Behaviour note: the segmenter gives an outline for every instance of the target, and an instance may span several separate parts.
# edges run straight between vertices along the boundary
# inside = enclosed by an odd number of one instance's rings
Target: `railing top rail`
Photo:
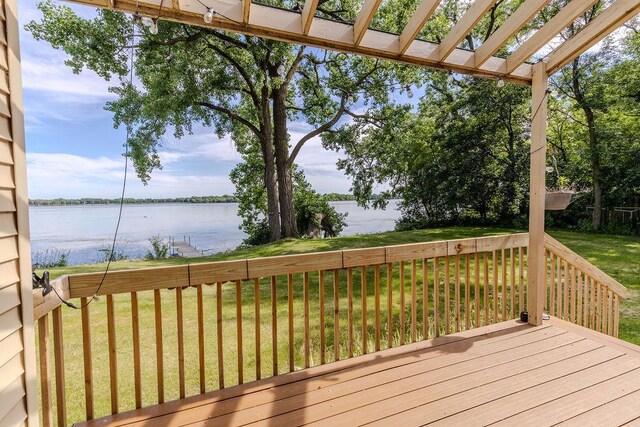
[[[59,299],[54,291],[49,292],[46,296],[43,296],[42,288],[33,290],[34,322],[61,305],[62,303],[60,299],[61,298],[66,300],[70,298],[69,289],[69,283],[68,276],[66,275],[51,281],[51,285],[60,297]]]
[[[460,239],[368,248],[267,257],[150,268],[109,272],[98,294],[103,295],[221,282],[236,280],[246,280],[260,277],[345,268],[366,265],[378,265],[396,261],[473,253],[527,246],[528,242],[528,233],[517,233],[467,239]],[[103,272],[68,275],[70,298],[87,297],[93,296],[103,276]]]
[[[577,267],[585,273],[623,298],[627,297],[628,293],[627,288],[604,272],[592,264],[563,244],[556,239],[545,233],[545,247]]]

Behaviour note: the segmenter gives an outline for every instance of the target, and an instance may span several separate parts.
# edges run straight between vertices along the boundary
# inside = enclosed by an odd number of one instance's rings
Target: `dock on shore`
[[[190,236],[184,236],[182,241],[176,241],[174,237],[170,241],[170,256],[176,256],[186,258],[194,258],[203,256],[203,253],[194,246],[192,246]]]

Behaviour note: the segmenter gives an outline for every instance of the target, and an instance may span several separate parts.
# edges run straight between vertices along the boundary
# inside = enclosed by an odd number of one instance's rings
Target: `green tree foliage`
[[[105,78],[121,78],[121,84],[111,89],[119,98],[106,106],[114,115],[116,125],[127,124],[132,130],[128,144],[139,178],[147,182],[153,170],[161,167],[158,148],[167,132],[179,139],[199,125],[213,129],[218,136],[230,134],[247,163],[252,165],[261,160],[264,174],[260,179],[266,191],[266,208],[256,207],[245,211],[251,222],[254,211],[265,211],[271,239],[298,236],[293,191],[293,172],[297,156],[309,140],[340,126],[343,118],[354,114],[350,108],[356,102],[366,105],[366,109],[389,103],[388,86],[403,87],[416,80],[411,68],[373,59],[314,49],[206,28],[193,27],[159,20],[159,33],[153,34],[138,21],[133,38],[131,20],[123,14],[107,10],[99,11],[97,19],[81,19],[68,8],[47,1],[39,5],[44,17],[38,22],[31,22],[27,27],[37,39],[45,40],[71,56],[67,63],[76,73],[87,67]],[[354,2],[322,2],[318,12],[333,19],[352,20],[360,6]],[[288,125],[293,120],[307,122],[310,131],[297,140],[291,140]],[[134,65],[139,84],[129,84],[129,47],[135,48]],[[300,8],[298,3],[286,0],[270,2],[279,7]],[[412,4],[415,0],[403,0]]]
[[[552,83],[559,95],[553,100],[550,117],[550,144],[556,154],[561,171],[580,193],[572,209],[563,217],[565,223],[587,229],[598,230],[607,226],[608,217],[603,214],[620,206],[640,206],[640,115],[638,109],[640,104],[638,96],[640,84],[640,52],[638,48],[638,32],[630,29],[623,38],[607,40],[600,52],[582,54],[553,78]],[[630,227],[638,233],[637,224],[627,224],[627,232]],[[587,215],[587,207],[591,213]]]
[[[416,226],[471,221],[490,223],[499,220],[512,222],[519,218],[526,209],[526,186],[528,153],[527,148],[528,128],[527,89],[519,86],[507,86],[498,90],[495,83],[466,78],[451,84],[433,79],[415,114],[406,107],[398,107],[380,112],[384,119],[378,125],[362,120],[355,123],[342,133],[325,137],[326,147],[344,150],[348,157],[340,161],[339,167],[354,179],[354,193],[362,205],[383,206],[387,198],[396,197],[401,199],[400,205],[406,225]],[[388,185],[391,190],[381,193],[381,198],[370,201],[376,185]]]

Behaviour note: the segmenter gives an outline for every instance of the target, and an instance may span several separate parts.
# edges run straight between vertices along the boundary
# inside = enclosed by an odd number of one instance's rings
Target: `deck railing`
[[[34,310],[37,327],[43,425],[60,425],[133,409],[287,372],[452,333],[517,317],[526,306],[526,233],[479,238],[186,265],[110,272],[97,292],[103,273],[68,275],[55,281],[56,290],[64,298],[79,298],[82,307],[96,294],[101,299],[78,311],[61,308],[59,299],[52,293],[43,298],[39,291],[34,291]],[[602,288],[600,299],[578,298],[568,275],[549,287],[549,306],[564,309],[553,313],[589,327],[616,335],[619,287],[584,260],[567,256],[568,249],[549,239],[550,266],[555,258],[572,261],[568,271],[578,271]],[[612,319],[612,329],[603,328],[603,321],[580,323],[586,317],[571,316],[573,304],[601,320],[605,295],[612,295],[607,319]],[[53,342],[48,331],[53,328]]]
[[[620,298],[626,296],[627,291],[624,286],[603,272],[583,258],[549,235],[545,235],[545,250],[547,262],[547,269],[545,311],[552,315],[602,333],[617,337],[619,326],[619,308]]]

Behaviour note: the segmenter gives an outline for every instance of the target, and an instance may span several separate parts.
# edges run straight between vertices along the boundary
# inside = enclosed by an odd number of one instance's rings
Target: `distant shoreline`
[[[183,203],[199,204],[222,203],[237,203],[238,199],[232,195],[224,195],[220,196],[197,196],[174,198],[124,198],[124,204],[160,204]],[[74,199],[57,198],[53,199],[29,199],[29,206],[64,206],[68,205],[72,206],[81,205],[101,205],[120,204],[120,198],[111,199],[105,198],[84,198]],[[325,195],[329,201],[352,201],[356,198],[349,194],[329,193]]]

